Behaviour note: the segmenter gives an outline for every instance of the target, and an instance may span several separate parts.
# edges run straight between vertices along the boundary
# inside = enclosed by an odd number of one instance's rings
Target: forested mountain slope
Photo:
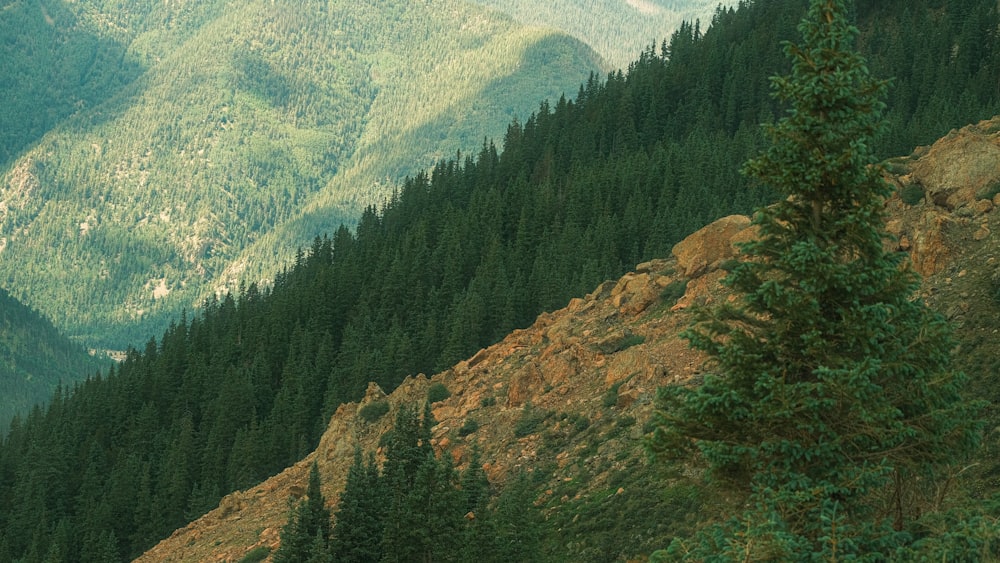
[[[702,36],[686,25],[660,50],[648,51],[625,72],[588,80],[575,97],[544,104],[531,118],[509,124],[501,150],[487,141],[475,155],[446,160],[403,184],[389,203],[365,211],[355,232],[344,228],[316,241],[268,286],[247,285],[230,295],[211,300],[104,376],[90,380],[23,423],[0,448],[0,501],[17,509],[0,515],[0,553],[34,560],[53,550],[75,554],[112,553],[131,558],[217,503],[221,495],[259,483],[312,451],[337,405],[359,399],[371,380],[389,392],[411,374],[438,372],[585,292],[647,258],[666,256],[675,243],[712,219],[769,201],[769,194],[748,187],[736,169],[761,143],[757,123],[777,113],[765,79],[782,65],[776,40],[793,35],[793,25],[801,16],[801,1],[755,3],[719,14]],[[957,4],[907,13],[901,0],[864,12],[864,37],[885,40],[872,56],[882,74],[898,76],[896,92],[906,91],[910,106],[889,100],[896,124],[881,142],[881,153],[904,154],[948,130],[962,112],[987,115],[998,112],[996,31],[980,36],[974,64],[960,67],[941,63],[954,57],[956,37],[943,32],[983,18],[996,30],[997,12],[985,2],[965,2],[962,16],[949,23]],[[968,99],[967,108],[950,102]]]
[[[109,361],[102,361],[90,355],[82,346],[67,339],[46,319],[36,312],[20,303],[0,288],[0,432],[5,433],[14,414],[24,417],[33,406],[42,404],[50,398],[58,385],[62,384],[65,389],[70,389],[73,383],[84,379],[109,365]]]
[[[164,314],[174,315],[223,283],[223,270],[261,236],[291,219],[298,220],[266,259],[268,276],[313,234],[356,220],[360,204],[388,191],[390,185],[459,149],[479,146],[484,136],[497,136],[514,116],[523,119],[541,100],[574,90],[598,65],[592,50],[553,30],[524,27],[498,14],[460,1],[356,3],[296,2],[294,7],[263,1],[233,3],[215,0],[195,3],[9,2],[0,19],[4,67],[2,123],[5,153],[0,156],[0,279],[15,295],[45,313],[72,334],[113,344],[165,327]],[[318,198],[324,212],[318,225],[301,214]]]

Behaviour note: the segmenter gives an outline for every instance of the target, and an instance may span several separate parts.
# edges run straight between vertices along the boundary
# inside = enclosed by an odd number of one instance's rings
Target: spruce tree
[[[325,501],[320,488],[321,482],[317,463],[315,461],[311,467],[305,500],[294,509],[281,533],[281,544],[274,557],[274,563],[296,563],[312,560],[323,560],[329,549],[330,533],[330,511],[325,505]]]
[[[331,550],[336,561],[347,563],[367,563],[380,561],[382,557],[381,542],[384,533],[386,513],[388,506],[388,494],[385,481],[380,477],[373,453],[369,455],[366,463],[363,459],[362,453],[359,447],[355,452],[354,462],[348,472],[344,492],[341,494],[336,515],[336,524],[331,541]]]
[[[906,548],[909,527],[920,508],[906,505],[907,487],[928,489],[945,468],[973,451],[979,439],[978,405],[961,400],[962,375],[949,369],[951,342],[948,324],[915,296],[919,280],[902,254],[885,250],[884,199],[891,194],[870,147],[880,128],[886,82],[870,77],[864,59],[852,49],[857,30],[848,22],[848,0],[813,0],[800,27],[802,43],[784,45],[792,64],[791,75],[772,79],[776,97],[790,107],[786,116],[766,129],[773,143],[762,155],[746,164],[744,172],[785,197],[754,215],[760,237],[742,247],[747,260],[732,271],[726,282],[741,299],[703,312],[686,335],[694,348],[707,353],[709,373],[700,385],[667,387],[660,391],[659,426],[651,442],[652,451],[681,460],[702,459],[717,484],[729,485],[748,509],[743,516],[709,529],[693,542],[675,541],[669,553],[684,558],[807,560],[858,556],[883,560]]]

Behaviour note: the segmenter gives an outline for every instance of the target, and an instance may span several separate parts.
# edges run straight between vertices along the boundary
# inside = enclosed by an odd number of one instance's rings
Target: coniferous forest
[[[131,352],[122,363],[54,396],[46,407],[14,420],[0,450],[0,516],[0,560],[118,561],[131,558],[218,503],[221,495],[257,483],[310,453],[338,404],[359,399],[370,380],[390,391],[407,375],[443,369],[517,328],[644,260],[668,254],[674,242],[718,216],[751,210],[776,198],[739,174],[740,165],[765,145],[758,123],[774,121],[784,109],[770,94],[769,76],[789,72],[779,41],[794,38],[806,1],[770,0],[718,11],[711,22],[684,25],[665,42],[644,51],[628,69],[589,79],[574,96],[543,102],[531,118],[510,124],[503,139],[485,140],[477,154],[459,154],[404,182],[386,204],[366,209],[354,231],[345,228],[317,237],[266,287],[249,284],[178,318],[162,336]],[[884,158],[908,153],[959,125],[1000,113],[1000,16],[993,0],[859,0],[852,15],[859,27],[858,46],[875,76],[893,77],[886,101],[887,130],[874,142],[874,153]]]

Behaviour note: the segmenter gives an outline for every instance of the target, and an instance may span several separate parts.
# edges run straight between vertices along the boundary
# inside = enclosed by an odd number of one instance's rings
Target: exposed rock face
[[[989,226],[1000,190],[1000,116],[950,133],[929,148],[918,149],[902,167],[907,168],[901,176],[888,178],[901,190],[910,186],[922,187],[925,196],[920,205],[907,206],[897,197],[889,202],[889,231],[897,237],[897,249],[909,252],[915,270],[925,277],[944,272],[954,260],[955,239],[959,236],[975,242],[989,240],[994,229]]]
[[[951,211],[972,203],[981,198],[993,198],[992,190],[1000,190],[1000,119],[995,118],[951,133],[938,141],[915,164],[912,171],[912,180],[924,186],[928,200]]]
[[[748,228],[750,224],[750,218],[740,215],[733,215],[718,220],[696,232],[673,247],[672,251],[685,275],[690,277],[698,275],[727,259],[734,257],[738,253],[731,243],[734,236]]]
[[[620,467],[626,457],[644,456],[638,444],[642,423],[650,417],[655,389],[668,382],[688,379],[699,365],[696,357],[676,334],[688,323],[685,312],[671,313],[661,295],[668,284],[681,279],[676,261],[657,260],[646,263],[616,282],[604,284],[588,296],[572,300],[565,309],[540,315],[535,323],[430,379],[422,375],[408,378],[388,397],[373,383],[360,404],[343,404],[335,413],[315,453],[257,487],[227,495],[216,509],[175,533],[142,556],[138,561],[235,561],[258,546],[276,547],[288,515],[289,501],[301,495],[308,480],[309,467],[316,459],[322,476],[325,496],[334,506],[344,485],[355,447],[377,452],[379,437],[391,427],[400,404],[421,405],[431,384],[441,382],[452,392],[448,398],[432,405],[436,421],[431,442],[440,453],[451,455],[460,467],[468,461],[472,443],[478,444],[489,480],[501,486],[509,472],[519,467],[535,468],[549,459],[560,469],[548,477],[554,484],[575,477],[578,467],[569,462],[584,444],[571,441],[554,452],[544,449],[541,433],[565,431],[560,413],[589,419],[589,428],[577,438],[599,445],[588,459],[596,467]],[[518,438],[513,430],[529,402],[534,409],[553,414],[536,433]],[[392,411],[373,423],[367,423],[358,415],[362,406],[378,400],[388,400]],[[608,438],[621,417],[632,417],[635,423],[627,437]],[[479,430],[461,437],[457,432],[469,418],[479,422]],[[591,469],[595,488],[608,479],[599,469]]]
[[[638,440],[651,413],[656,388],[668,383],[689,381],[701,369],[701,360],[677,334],[689,324],[688,305],[731,298],[720,282],[727,273],[718,266],[739,256],[735,245],[756,235],[747,216],[721,218],[674,246],[675,259],[647,261],[618,280],[605,282],[584,298],[572,299],[565,309],[540,315],[536,322],[431,378],[417,374],[387,396],[372,383],[361,404],[343,404],[331,419],[316,452],[257,487],[225,496],[218,508],[181,529],[142,556],[139,561],[237,561],[256,546],[276,547],[288,515],[289,501],[303,494],[312,462],[318,461],[326,498],[335,506],[357,447],[376,452],[380,435],[391,427],[400,404],[421,405],[432,382],[445,384],[452,395],[432,406],[436,421],[432,442],[439,453],[451,455],[458,466],[468,462],[471,445],[478,444],[489,480],[501,487],[511,469],[548,467],[545,479],[553,484],[538,502],[554,512],[567,500],[551,496],[559,483],[576,478],[575,468],[585,466],[591,482],[577,493],[577,497],[607,485],[610,472],[623,470],[626,459],[643,456]],[[952,134],[911,162],[913,177],[889,179],[901,186],[915,177],[927,187],[950,195],[930,198],[918,205],[905,205],[898,197],[888,201],[890,247],[909,252],[915,269],[925,275],[922,296],[975,336],[978,348],[991,355],[1000,344],[996,321],[1000,314],[996,290],[1000,283],[1000,251],[990,234],[1000,229],[1000,214],[974,196],[1000,174],[1000,153],[994,153],[999,118]],[[528,405],[552,414],[537,433],[516,438],[513,429]],[[369,424],[358,415],[362,406],[381,399],[391,403],[390,413]],[[587,430],[576,435],[565,431],[571,419],[587,418]],[[557,447],[547,447],[541,434],[570,436]],[[480,424],[477,431],[462,437],[457,431],[471,418]],[[617,419],[634,421],[625,435],[616,434]],[[965,148],[980,156],[969,161]],[[617,495],[636,494],[620,488]],[[952,158],[967,164],[953,167]],[[941,165],[951,172],[934,171]]]

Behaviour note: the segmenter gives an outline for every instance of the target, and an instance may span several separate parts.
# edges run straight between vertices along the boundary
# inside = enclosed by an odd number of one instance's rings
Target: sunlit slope
[[[290,244],[308,245],[314,236],[333,233],[346,217],[357,217],[365,205],[382,203],[394,190],[393,180],[433,166],[441,159],[478,152],[484,142],[501,142],[506,125],[515,117],[522,121],[544,101],[573,96],[595,67],[594,51],[571,38],[548,29],[527,27],[497,36],[474,49],[463,50],[445,59],[424,59],[423,64],[412,65],[397,60],[389,68],[401,74],[400,78],[381,87],[372,105],[367,126],[358,141],[356,150],[342,170],[305,205],[302,212],[261,237],[260,241],[249,247],[219,281],[232,290],[241,281],[265,281],[288,262]],[[411,89],[399,88],[403,84],[414,85]]]
[[[426,2],[278,2],[210,3],[170,13],[150,4],[89,3],[63,35],[94,28],[129,46],[124,56],[141,67],[141,74],[91,107],[83,105],[8,164],[0,182],[0,282],[71,333],[114,344],[139,341],[160,330],[165,319],[230,280],[244,263],[277,265],[317,234],[355,217],[358,203],[372,201],[397,180],[457,151],[479,146],[483,135],[499,135],[514,116],[526,116],[544,98],[574,92],[591,71],[598,69],[595,55],[576,41],[522,26],[505,17],[464,2],[437,0]],[[245,255],[246,250],[281,226],[268,243]]]
[[[659,44],[670,37],[683,21],[701,21],[701,30],[707,28],[717,7],[737,5],[736,0],[556,0],[545,2],[526,0],[471,0],[510,15],[527,24],[549,26],[560,30],[585,42],[597,51],[611,67],[624,69],[646,48],[653,44]]]

